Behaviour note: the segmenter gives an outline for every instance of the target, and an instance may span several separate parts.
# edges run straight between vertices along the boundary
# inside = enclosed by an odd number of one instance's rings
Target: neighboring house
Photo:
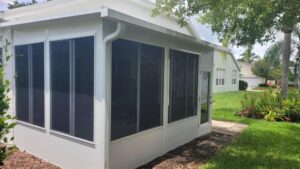
[[[259,77],[253,74],[252,69],[252,64],[247,63],[243,62],[238,62],[239,65],[241,70],[240,79],[241,80],[243,80],[247,82],[248,84],[248,90],[251,90],[258,86],[258,85],[263,83],[265,82],[264,78]]]
[[[227,51],[216,49],[214,51],[214,57],[213,62],[214,62],[213,83],[213,93],[225,92],[234,91],[238,91],[239,89],[239,77],[240,69],[235,58],[231,52],[230,50],[225,50]],[[214,36],[215,35],[209,35],[211,31],[201,29],[208,29],[203,27],[205,27],[206,26],[200,24],[195,18],[190,19],[191,28],[196,32],[196,36],[200,39],[204,37],[208,39],[215,40],[216,40]]]
[[[240,76],[239,78],[240,71],[239,64],[238,66],[237,62],[231,52],[226,52],[226,53],[221,51],[215,50],[214,59],[214,73],[213,80],[214,78],[213,87],[213,92],[216,93],[221,92],[238,91],[239,89],[239,82]]]
[[[228,52],[227,49],[196,38],[190,26],[182,27],[178,26],[175,19],[164,16],[151,17],[150,13],[155,4],[145,0],[54,0],[50,2],[7,11],[2,14],[0,26],[4,43],[7,41],[12,43],[7,48],[8,55],[13,54],[12,58],[6,63],[6,76],[11,82],[11,90],[9,94],[12,99],[10,113],[16,115],[18,124],[13,131],[15,144],[20,148],[51,162],[63,168],[76,169],[130,169],[135,168],[171,150],[211,131],[211,108],[210,103],[212,87],[213,57],[216,50]]]

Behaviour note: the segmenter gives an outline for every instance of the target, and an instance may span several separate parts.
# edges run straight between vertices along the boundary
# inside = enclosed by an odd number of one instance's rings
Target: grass
[[[235,141],[224,149],[204,166],[205,169],[300,169],[300,124],[296,124],[281,122],[282,123],[274,122],[270,122],[263,120],[248,119],[242,117],[234,116],[235,112],[239,111],[240,107],[240,102],[243,92],[230,92],[228,93],[216,94],[214,97],[214,105],[213,103],[214,110],[213,119],[217,120],[232,121],[248,124],[249,126]]]

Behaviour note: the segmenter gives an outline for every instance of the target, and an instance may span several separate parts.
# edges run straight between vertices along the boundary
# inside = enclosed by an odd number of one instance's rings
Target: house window
[[[50,57],[51,63],[51,128],[56,131],[62,132],[76,137],[90,141],[93,141],[94,135],[94,93],[94,37],[86,37],[82,38],[72,39],[67,40],[55,41],[50,42],[50,49],[51,55]]]
[[[15,46],[15,58],[16,80],[16,115],[18,120],[42,127],[44,127],[44,43],[37,43],[35,44],[31,44],[25,45]]]
[[[197,115],[197,109],[198,75],[198,59],[199,59],[198,55],[188,53],[174,50],[170,50],[171,67],[170,84],[170,100],[169,119],[169,123],[183,119],[189,117]]]
[[[225,69],[217,69],[217,73],[216,84],[217,86],[221,86],[225,84]]]
[[[232,84],[236,84],[237,82],[237,70],[233,70],[232,73]]]
[[[120,39],[113,42],[112,47],[112,83],[111,118],[111,140],[115,140],[127,136],[162,125],[162,106],[163,66],[164,48],[153,46],[126,40]]]

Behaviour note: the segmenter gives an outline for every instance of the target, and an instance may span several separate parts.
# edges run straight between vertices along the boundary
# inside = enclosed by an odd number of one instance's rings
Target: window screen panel
[[[138,43],[120,39],[113,42],[112,47],[112,83],[111,118],[111,139],[114,140],[137,132],[137,89],[138,55]]]
[[[39,43],[37,44],[33,44],[32,47],[32,97],[33,101],[32,105],[33,117],[33,124],[43,127],[44,127],[44,43]]]
[[[65,40],[63,41],[57,41],[51,42],[50,46],[51,58],[50,56],[51,62],[51,111],[52,129],[62,132],[66,133],[70,133],[70,41]]]
[[[189,55],[187,58],[188,59],[187,68],[188,66],[187,76],[187,116],[192,116],[197,114],[197,108],[198,84],[198,55],[190,54]]]
[[[139,130],[146,130],[161,125],[162,121],[162,90],[163,56],[163,48],[146,45],[141,45],[140,72],[140,102],[139,109],[140,121]]]
[[[15,49],[15,57],[16,77],[16,113],[17,119],[22,121],[29,122],[29,50],[28,45],[23,45],[21,46],[16,46]]]
[[[172,50],[171,51],[171,77],[170,81],[171,85],[171,89],[170,94],[171,92],[170,100],[171,106],[170,115],[170,119],[169,119],[171,122],[179,120],[185,118],[186,113],[187,97],[186,93],[187,87],[187,82],[186,84],[187,76],[187,54],[183,52]]]
[[[94,37],[86,37],[84,38],[75,39],[75,136],[91,141],[93,141],[93,137],[94,115],[93,116],[94,110],[94,68]]]

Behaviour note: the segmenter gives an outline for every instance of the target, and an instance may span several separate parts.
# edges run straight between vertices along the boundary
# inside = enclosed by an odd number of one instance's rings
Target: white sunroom
[[[72,1],[64,0],[55,0],[50,2],[8,11],[2,13],[0,25],[2,36],[2,47],[9,49],[2,54],[14,56],[6,64],[6,76],[12,82],[10,95],[12,99],[10,112],[17,117],[17,125],[13,132],[15,138],[14,142],[18,147],[43,159],[51,162],[63,168],[74,169],[131,169],[140,166],[165,153],[198,137],[211,132],[211,113],[210,96],[212,88],[213,55],[215,49],[227,51],[213,44],[195,38],[192,30],[188,27],[179,27],[174,19],[163,16],[153,17],[149,16],[154,4],[145,0],[87,0],[76,0]]]

